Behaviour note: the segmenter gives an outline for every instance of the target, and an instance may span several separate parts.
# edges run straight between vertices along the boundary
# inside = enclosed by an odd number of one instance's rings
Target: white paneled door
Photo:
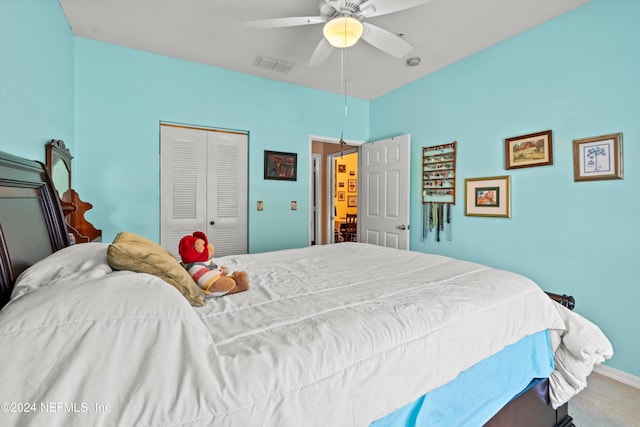
[[[160,128],[160,159],[161,245],[177,256],[178,243],[182,236],[191,234],[195,231],[204,231],[215,248],[215,257],[229,255],[247,253],[248,243],[247,225],[248,169],[248,134],[162,124]]]
[[[358,240],[362,242],[401,249],[409,249],[409,221],[410,153],[410,136],[409,134],[364,144],[360,148],[360,196],[358,212]]]

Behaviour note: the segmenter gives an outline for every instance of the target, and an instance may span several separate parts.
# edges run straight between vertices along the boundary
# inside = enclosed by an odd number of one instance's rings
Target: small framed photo
[[[339,164],[338,167],[338,172],[341,173],[346,173],[346,164]]]
[[[348,192],[350,193],[357,192],[357,183],[356,179],[349,179],[348,182]]]
[[[573,140],[574,181],[583,181],[606,180],[623,179],[622,132],[600,136]]]
[[[295,181],[297,180],[297,153],[291,153],[271,151],[264,150],[264,179]]]
[[[345,201],[345,192],[343,191],[338,191],[338,201]]]
[[[347,203],[348,207],[357,207],[357,196],[355,195],[350,195],[348,196],[347,197]]]
[[[498,177],[476,178],[471,178],[465,179],[465,215],[470,216],[499,217],[510,218],[510,176],[496,176]]]
[[[505,139],[505,169],[512,169],[537,166],[553,165],[552,148],[552,130],[515,137]]]

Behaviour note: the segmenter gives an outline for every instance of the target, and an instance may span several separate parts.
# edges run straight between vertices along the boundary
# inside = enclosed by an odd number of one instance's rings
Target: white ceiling
[[[307,62],[322,36],[322,24],[273,29],[250,29],[243,26],[242,21],[295,16],[319,16],[318,0],[58,0],[75,35],[123,46],[341,94],[343,93],[340,50],[336,48],[325,63],[315,68],[308,67]],[[557,16],[589,2],[589,0],[433,0],[425,4],[406,10],[369,19],[371,23],[403,36],[415,49],[405,58],[397,58],[382,52],[361,40],[346,51],[347,95],[367,100],[375,98]],[[287,74],[253,65],[259,55],[294,64]],[[404,64],[407,57],[421,57],[421,63],[414,68]],[[389,0],[395,3],[407,0]]]

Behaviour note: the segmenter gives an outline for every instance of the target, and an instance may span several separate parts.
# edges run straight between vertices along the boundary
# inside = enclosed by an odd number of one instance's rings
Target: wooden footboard
[[[548,378],[540,381],[532,387],[502,408],[491,420],[485,424],[485,427],[510,427],[514,426],[523,427],[570,427],[574,426],[573,420],[568,414],[568,405],[566,404],[555,410],[551,406],[549,398],[549,385]]]
[[[555,410],[552,407],[549,396],[549,384],[548,379],[543,379],[503,407],[491,420],[485,424],[485,427],[509,427],[513,426],[524,427],[574,427],[573,419],[568,413],[568,403]],[[569,296],[546,292],[549,297],[555,301],[571,310],[575,308],[575,300],[573,296]]]
[[[575,300],[573,296],[568,296],[564,294],[563,295],[547,292],[546,292],[549,297],[555,301],[566,307],[571,310],[573,310],[575,306]]]

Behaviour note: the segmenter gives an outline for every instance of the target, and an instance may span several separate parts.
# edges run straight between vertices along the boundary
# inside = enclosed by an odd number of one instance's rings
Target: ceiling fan
[[[330,55],[334,47],[343,48],[353,45],[361,38],[373,46],[387,53],[399,58],[406,56],[414,48],[399,36],[389,31],[365,21],[366,19],[392,13],[411,8],[430,2],[432,0],[319,0],[319,16],[289,17],[247,21],[242,24],[246,27],[262,29],[309,25],[324,23],[323,37],[313,52],[308,65],[314,67],[321,65]]]

